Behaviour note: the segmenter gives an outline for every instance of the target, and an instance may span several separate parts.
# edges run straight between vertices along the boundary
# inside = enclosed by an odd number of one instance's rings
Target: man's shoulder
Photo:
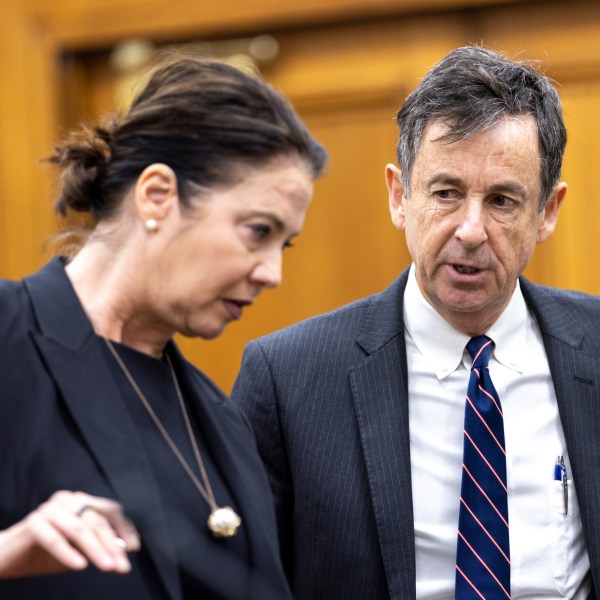
[[[521,284],[526,298],[537,304],[554,303],[594,313],[600,312],[600,296],[576,290],[557,288],[533,283],[525,279],[521,279]]]
[[[375,294],[354,301],[336,309],[316,315],[262,337],[258,341],[265,345],[282,343],[286,340],[298,339],[300,337],[311,337],[320,332],[339,330],[342,335],[350,333],[360,326],[364,314],[382,294]]]
[[[406,273],[402,273],[386,290],[357,300],[331,311],[317,315],[262,337],[255,341],[266,351],[272,349],[282,350],[287,347],[295,348],[304,347],[309,344],[311,348],[340,346],[356,338],[363,329],[372,327],[374,323],[385,321],[389,314],[401,320],[403,292],[406,284]]]
[[[575,290],[563,289],[535,284],[522,279],[521,286],[526,301],[538,320],[543,333],[569,336],[576,335],[582,338],[600,337],[600,296]]]

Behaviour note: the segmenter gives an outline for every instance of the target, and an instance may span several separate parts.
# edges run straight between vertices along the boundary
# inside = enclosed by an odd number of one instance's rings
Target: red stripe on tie
[[[510,595],[496,576],[493,572],[485,562],[474,549],[465,538],[459,530],[458,534],[463,541],[471,551],[473,554],[488,572],[496,582],[502,590],[506,596],[510,599]]]
[[[489,532],[474,513],[461,496],[460,500],[463,505],[473,518],[478,524],[482,530],[488,537],[505,559],[509,565],[510,563],[510,559],[505,553],[500,546]]]
[[[503,481],[489,462],[466,430],[464,430],[464,435],[468,438],[472,445],[484,461],[503,488],[507,493],[507,488]]]
[[[503,416],[503,413],[501,408],[498,404],[496,398],[492,395],[479,384],[478,385],[478,389],[483,393],[489,398],[490,398],[501,416]]]
[[[490,435],[504,455],[506,455],[505,449],[504,449],[503,445],[499,442],[497,438],[487,423],[471,400],[468,395],[466,397],[467,401],[476,415],[477,415],[488,431]]]
[[[463,464],[457,535],[457,547],[455,581],[455,600],[474,598],[485,600],[510,600],[511,580],[510,550],[507,483],[505,467],[507,453],[505,447],[502,404],[490,377],[488,364],[495,345],[489,337],[481,335],[470,339],[465,348],[472,360],[464,409],[464,427]]]
[[[459,567],[460,566],[456,565],[456,569],[461,575],[465,580],[472,588],[475,592],[482,600],[486,600],[486,599],[479,591],[476,587]]]
[[[492,343],[493,343],[491,339],[489,339],[480,349],[472,360],[472,364],[474,364],[478,361],[477,360],[484,349]]]
[[[481,487],[467,468],[463,462],[463,469],[469,476],[472,481],[476,486],[502,521],[508,529],[508,523],[506,520],[489,497]]]

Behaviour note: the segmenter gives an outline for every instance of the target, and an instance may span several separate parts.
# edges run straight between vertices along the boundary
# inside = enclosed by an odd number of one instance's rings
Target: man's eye
[[[268,237],[271,232],[271,226],[264,224],[255,224],[251,226],[254,237],[258,240],[262,240]]]
[[[495,206],[502,207],[509,207],[513,205],[514,204],[513,200],[505,196],[495,196],[493,199],[493,203]]]
[[[453,190],[449,189],[441,189],[443,190],[438,190],[434,192],[437,197],[441,199],[451,199],[455,197],[457,193]]]

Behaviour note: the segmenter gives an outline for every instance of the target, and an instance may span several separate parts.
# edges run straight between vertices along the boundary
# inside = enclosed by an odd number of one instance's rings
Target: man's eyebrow
[[[528,194],[528,189],[519,183],[514,181],[506,181],[493,185],[488,192],[495,194],[508,193],[522,197],[526,197]],[[439,173],[434,175],[429,179],[426,182],[429,187],[437,184],[441,184],[456,187],[464,187],[464,182],[461,178],[444,173]]]
[[[428,186],[439,184],[449,185],[456,187],[460,187],[464,186],[464,182],[462,179],[443,172],[435,173],[431,178],[429,178],[426,182]]]
[[[492,186],[490,191],[493,193],[508,193],[522,197],[526,197],[528,193],[527,187],[515,182],[505,182]]]

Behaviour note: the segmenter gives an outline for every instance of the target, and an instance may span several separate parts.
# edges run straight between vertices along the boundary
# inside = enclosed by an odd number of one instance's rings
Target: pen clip
[[[564,510],[566,516],[568,513],[568,478],[567,469],[565,464],[563,455],[559,455],[556,462],[555,469],[555,480],[562,482],[563,492]]]

